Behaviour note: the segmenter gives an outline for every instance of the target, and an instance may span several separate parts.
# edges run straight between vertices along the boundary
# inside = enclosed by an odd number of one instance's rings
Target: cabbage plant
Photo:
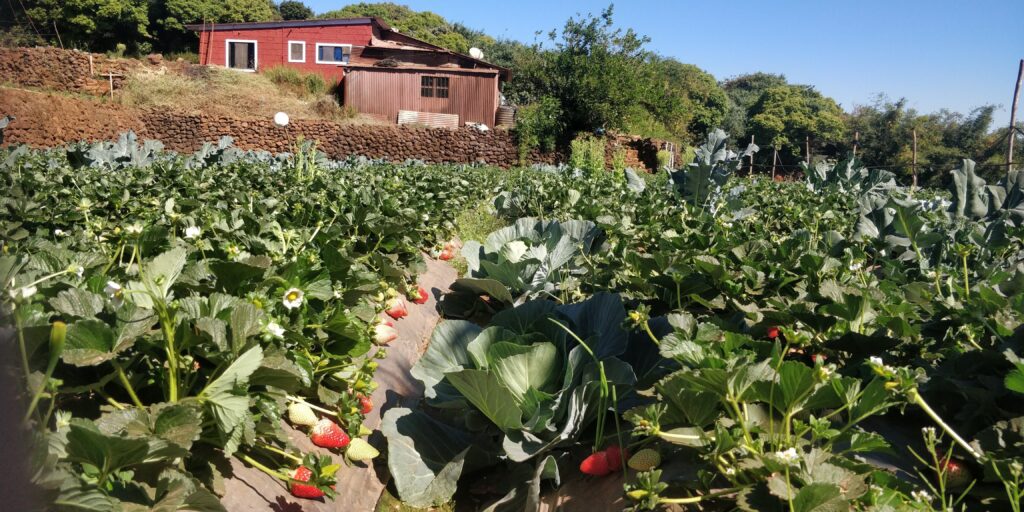
[[[630,335],[621,327],[627,316],[619,295],[599,293],[582,303],[560,306],[550,301],[533,301],[495,315],[486,329],[464,320],[446,320],[436,327],[428,350],[411,371],[423,383],[430,414],[422,409],[396,408],[385,413],[382,429],[389,442],[389,467],[402,501],[419,507],[448,502],[461,475],[496,463],[532,463],[517,466],[525,478],[509,484],[532,484],[510,489],[512,498],[533,499],[540,478],[558,478],[553,450],[573,444],[583,430],[614,406],[609,397],[625,398],[637,379],[632,366],[623,359],[627,352],[632,353]]]
[[[468,241],[461,251],[469,266],[466,277],[455,282],[452,288],[454,293],[445,298],[445,313],[452,317],[467,317],[477,310],[479,296],[487,296],[491,303],[501,307],[521,304],[528,300],[556,296],[564,290],[565,283],[586,273],[582,258],[598,251],[604,240],[604,234],[593,222],[580,220],[546,221],[533,218],[521,218],[511,225],[491,233],[484,242]]]

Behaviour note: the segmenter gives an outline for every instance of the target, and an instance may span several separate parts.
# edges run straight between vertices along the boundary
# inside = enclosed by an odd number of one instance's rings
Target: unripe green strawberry
[[[648,471],[657,467],[661,462],[660,454],[655,450],[647,448],[640,450],[629,459],[627,465],[631,468],[637,471]]]
[[[309,427],[313,426],[317,423],[318,419],[316,415],[309,405],[299,402],[294,402],[288,406],[288,417],[292,424],[298,426],[305,426]]]
[[[355,438],[351,440],[345,453],[346,457],[352,461],[367,461],[377,457],[380,452],[364,440],[360,438]]]

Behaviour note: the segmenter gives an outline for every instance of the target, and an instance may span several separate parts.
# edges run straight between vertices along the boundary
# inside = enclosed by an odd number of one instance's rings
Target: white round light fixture
[[[273,118],[273,122],[278,126],[283,127],[289,124],[289,116],[284,112],[277,112]]]

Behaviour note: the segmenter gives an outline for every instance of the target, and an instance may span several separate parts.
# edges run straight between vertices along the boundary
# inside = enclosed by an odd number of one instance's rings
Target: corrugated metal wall
[[[493,127],[498,103],[498,78],[496,74],[479,74],[387,68],[352,69],[346,75],[343,81],[345,105],[350,105],[362,113],[380,116],[391,122],[397,122],[398,110],[404,110],[459,115],[459,125],[469,122],[480,123]],[[420,97],[422,76],[440,76],[449,78],[449,98],[432,98]]]

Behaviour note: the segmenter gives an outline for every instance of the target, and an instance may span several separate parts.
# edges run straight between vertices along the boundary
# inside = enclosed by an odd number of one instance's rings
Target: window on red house
[[[443,77],[425,76],[421,78],[421,97],[449,98],[449,78]]]

